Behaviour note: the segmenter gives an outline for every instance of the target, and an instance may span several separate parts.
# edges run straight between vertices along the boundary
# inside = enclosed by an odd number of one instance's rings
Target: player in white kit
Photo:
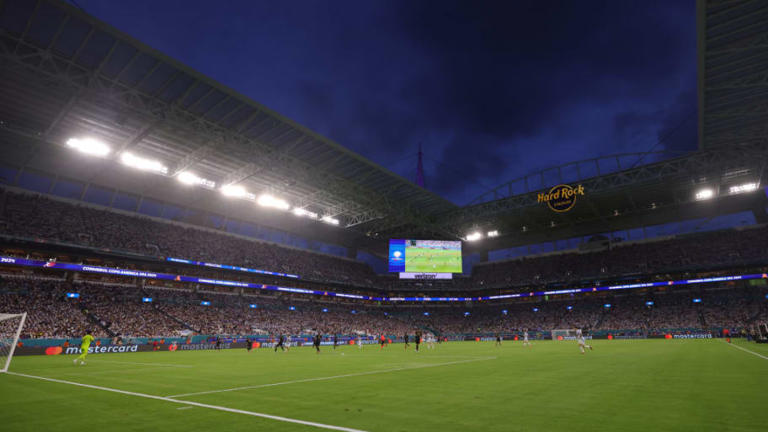
[[[586,352],[585,348],[587,348],[591,351],[593,349],[591,345],[587,345],[581,329],[577,329],[576,332],[578,343],[581,354],[583,354]]]
[[[529,337],[527,329],[525,329],[523,335],[523,346],[531,346],[531,344],[529,340]]]

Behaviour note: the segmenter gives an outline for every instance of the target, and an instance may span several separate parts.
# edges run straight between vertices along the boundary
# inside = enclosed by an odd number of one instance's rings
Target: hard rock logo
[[[574,206],[578,195],[584,196],[586,194],[582,185],[574,186],[563,184],[552,187],[548,193],[539,193],[536,200],[540,203],[545,202],[552,211],[559,212],[565,212],[571,210]]]

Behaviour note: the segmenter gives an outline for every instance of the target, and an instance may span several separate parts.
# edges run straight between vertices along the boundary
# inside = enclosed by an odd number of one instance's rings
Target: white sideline
[[[723,342],[730,346],[749,353],[759,357],[763,359],[768,360],[768,357],[748,349],[739,346],[731,343]]]
[[[97,360],[88,360],[94,363],[111,363],[120,364],[141,365],[150,366],[167,367],[188,368],[195,367],[190,365],[182,365],[162,363],[153,363],[131,362],[121,361],[103,360],[99,359]]]
[[[159,396],[128,391],[57,379],[12,372],[6,372],[7,374],[17,376],[70,385],[111,392],[150,399],[158,400],[185,405],[191,407],[198,407],[234,413],[269,419],[279,421],[304,425],[318,428],[334,430],[346,432],[366,432],[361,430],[301,420],[278,416],[255,412],[242,410],[220,406],[180,400],[173,399],[168,397]]]
[[[199,392],[171,395],[166,397],[173,398],[202,395],[226,392],[254,389],[269,387],[292,384],[335,379],[341,378],[361,376],[399,371],[442,366],[480,361],[492,360],[498,357],[483,357],[473,359],[433,364],[429,364],[407,367],[361,372],[341,375],[322,377],[311,378],[289,381],[249,386]]]

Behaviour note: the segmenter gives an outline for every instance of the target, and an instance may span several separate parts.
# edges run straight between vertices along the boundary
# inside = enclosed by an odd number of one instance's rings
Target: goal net
[[[768,323],[762,322],[764,323],[760,323],[756,326],[755,335],[756,341],[760,342],[764,342],[768,341]]]
[[[555,329],[551,331],[552,339],[556,341],[569,340],[576,340],[577,334],[577,329]]]
[[[9,366],[19,339],[26,317],[26,313],[16,314],[12,314],[0,313],[0,373],[7,372]]]

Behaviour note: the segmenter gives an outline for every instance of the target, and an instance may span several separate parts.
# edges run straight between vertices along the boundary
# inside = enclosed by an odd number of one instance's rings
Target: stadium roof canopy
[[[701,148],[711,148],[749,142],[759,142],[764,144],[768,133],[768,2],[761,0],[742,1],[726,0],[699,0],[697,5],[699,65],[699,136]]]
[[[339,219],[350,242],[369,249],[381,247],[380,238],[421,235],[457,239],[474,230],[499,230],[503,236],[483,244],[483,248],[569,237],[694,217],[765,207],[763,194],[727,195],[730,186],[748,183],[764,184],[768,147],[768,1],[703,1],[698,2],[700,151],[687,155],[653,154],[620,155],[574,162],[504,183],[463,209],[152,49],[70,5],[57,0],[0,0],[0,162],[31,172],[42,172],[86,183],[93,185],[254,221],[291,230],[301,226],[275,212],[255,213],[253,204],[223,198],[219,192],[185,188],[168,178],[187,170],[221,185],[241,185],[254,194],[268,193],[285,199],[293,206]],[[562,182],[581,182],[588,193],[570,213],[554,214],[537,201],[537,195]],[[114,148],[107,159],[85,158],[65,147],[69,137],[96,137]],[[169,170],[164,176],[138,173],[117,162],[125,152],[161,161]],[[694,198],[700,188],[713,188],[724,197],[717,206],[705,206]]]
[[[763,0],[697,0],[699,119],[699,151],[685,155],[661,152],[640,154],[622,154],[566,163],[507,182],[481,195],[468,206],[452,211],[438,221],[450,231],[460,233],[498,231],[505,235],[484,242],[483,249],[545,241],[676,221],[744,211],[753,211],[758,222],[767,223],[765,193],[742,194],[729,192],[734,185],[754,184],[765,190],[768,168],[768,2]],[[558,184],[576,182],[584,185],[588,193],[571,212],[554,213],[536,200],[539,194]],[[709,188],[718,198],[714,204],[696,199],[696,193]]]
[[[254,194],[269,193],[307,211],[340,219],[342,226],[350,227],[385,218],[407,225],[456,208],[451,202],[393,173],[334,142],[286,118],[150,48],[68,4],[54,0],[7,0],[0,2],[0,116],[3,138],[3,161],[28,169],[35,169],[161,199],[180,194],[176,182],[155,180],[138,183],[112,166],[124,152],[160,161],[167,166],[169,178],[187,170],[222,185],[241,185]],[[66,155],[65,144],[70,137],[97,137],[112,147],[111,159],[93,168]],[[196,205],[205,205],[199,198]]]

